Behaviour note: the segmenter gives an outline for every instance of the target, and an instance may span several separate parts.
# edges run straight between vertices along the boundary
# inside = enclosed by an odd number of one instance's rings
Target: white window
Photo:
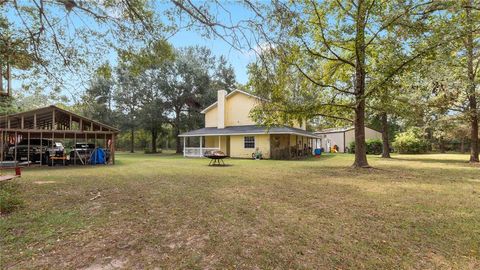
[[[255,137],[253,136],[245,136],[244,139],[244,148],[255,148]]]

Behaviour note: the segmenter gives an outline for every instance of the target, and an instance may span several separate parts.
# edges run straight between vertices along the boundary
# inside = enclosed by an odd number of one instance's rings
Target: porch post
[[[186,146],[186,137],[183,137],[183,155],[185,158],[186,154],[186,148],[185,150]]]
[[[221,137],[219,134],[218,138],[219,136],[219,143],[218,150],[221,150]]]
[[[203,156],[202,152],[203,153],[202,149],[203,145],[203,136],[200,136],[200,152],[199,156],[201,157]]]

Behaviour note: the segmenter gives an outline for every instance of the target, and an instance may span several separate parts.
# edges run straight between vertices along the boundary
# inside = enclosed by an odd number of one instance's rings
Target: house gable
[[[235,90],[225,96],[224,123],[225,126],[237,126],[256,125],[257,123],[250,117],[250,113],[255,107],[259,105],[262,100],[262,98],[240,90]],[[218,127],[219,121],[218,101],[205,108],[202,112],[205,114],[205,127]],[[293,127],[305,130],[305,125],[294,123]]]
[[[250,117],[250,111],[258,105],[261,98],[255,96],[243,91],[239,90],[235,90],[228,94],[225,98],[224,122],[226,127],[227,126],[254,125],[257,124]],[[216,102],[211,105],[202,111],[205,115],[205,127],[217,127],[219,119],[218,116],[218,102]]]

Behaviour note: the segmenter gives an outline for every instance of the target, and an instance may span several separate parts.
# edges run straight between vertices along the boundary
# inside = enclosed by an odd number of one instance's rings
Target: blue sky
[[[229,44],[219,38],[212,39],[208,39],[202,36],[200,32],[193,30],[182,30],[168,40],[170,41],[174,47],[182,47],[196,45],[206,46],[217,56],[224,55],[235,70],[237,81],[243,84],[247,82],[248,78],[246,71],[246,68],[249,63],[254,60],[254,54],[247,51],[240,51],[231,47]],[[234,24],[241,20],[244,20],[252,16],[251,12],[240,4],[238,3],[225,1],[220,3],[228,12],[218,8],[218,6],[213,5],[210,11],[212,15],[217,16],[218,20],[226,24]],[[157,6],[158,11],[162,13],[165,8],[169,8],[172,6],[164,3]],[[203,2],[193,1],[194,4],[200,4]],[[180,18],[175,23],[180,23]]]
[[[174,47],[178,48],[197,45],[209,48],[215,56],[219,56],[224,55],[228,61],[233,66],[236,76],[237,83],[245,84],[248,79],[246,68],[248,64],[255,59],[254,54],[244,51],[239,51],[233,48],[227,43],[219,38],[210,39],[203,37],[197,26],[193,29],[183,29],[167,39]],[[231,2],[222,2],[222,5],[228,10],[229,14],[224,10],[211,10],[219,19],[227,24],[236,22],[250,16],[249,11],[237,3]],[[82,92],[87,85],[85,84],[87,77],[81,78],[81,74],[69,73],[65,70],[65,74],[56,74],[68,78],[67,83],[61,86],[63,93],[69,98],[76,96]],[[99,29],[103,26],[96,25],[86,17],[79,18],[76,12],[69,13],[65,10],[58,8],[58,6],[52,5],[51,13],[65,20],[69,20],[81,27],[88,24],[89,28]],[[104,59],[95,58],[86,60],[91,63],[102,64],[105,60],[114,65],[117,63],[116,54],[113,49],[108,53],[104,54]],[[173,7],[171,3],[167,2],[155,2],[155,9],[158,13],[159,17],[165,18],[164,14],[165,10]],[[12,9],[7,9],[6,15],[10,22],[21,28],[22,24],[16,13]],[[30,79],[20,79],[13,82],[14,89],[17,91],[22,91],[22,83]],[[188,16],[182,15],[183,18],[177,17],[175,24],[181,24],[181,20],[187,20]],[[194,1],[195,5],[203,3]],[[170,20],[163,23],[170,24]],[[29,2],[22,2],[23,5]],[[169,32],[164,34],[168,36]],[[88,47],[88,44],[82,43]]]
[[[244,84],[248,79],[246,71],[246,67],[250,61],[254,59],[252,55],[247,52],[241,52],[235,49],[231,48],[231,46],[222,40],[218,39],[212,40],[202,37],[202,35],[194,31],[181,31],[168,40],[173,46],[178,48],[182,47],[198,45],[207,47],[212,51],[214,55],[218,56],[222,55],[226,56],[228,61],[233,67],[235,71],[237,82]]]

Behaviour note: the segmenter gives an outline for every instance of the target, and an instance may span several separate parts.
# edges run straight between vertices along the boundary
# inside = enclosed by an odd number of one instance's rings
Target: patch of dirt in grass
[[[56,181],[35,181],[32,183],[41,185],[46,184],[54,184],[58,182]]]
[[[109,262],[110,263],[104,264],[94,264],[88,267],[82,269],[85,270],[106,270],[123,269],[128,260],[124,259],[114,259]]]

